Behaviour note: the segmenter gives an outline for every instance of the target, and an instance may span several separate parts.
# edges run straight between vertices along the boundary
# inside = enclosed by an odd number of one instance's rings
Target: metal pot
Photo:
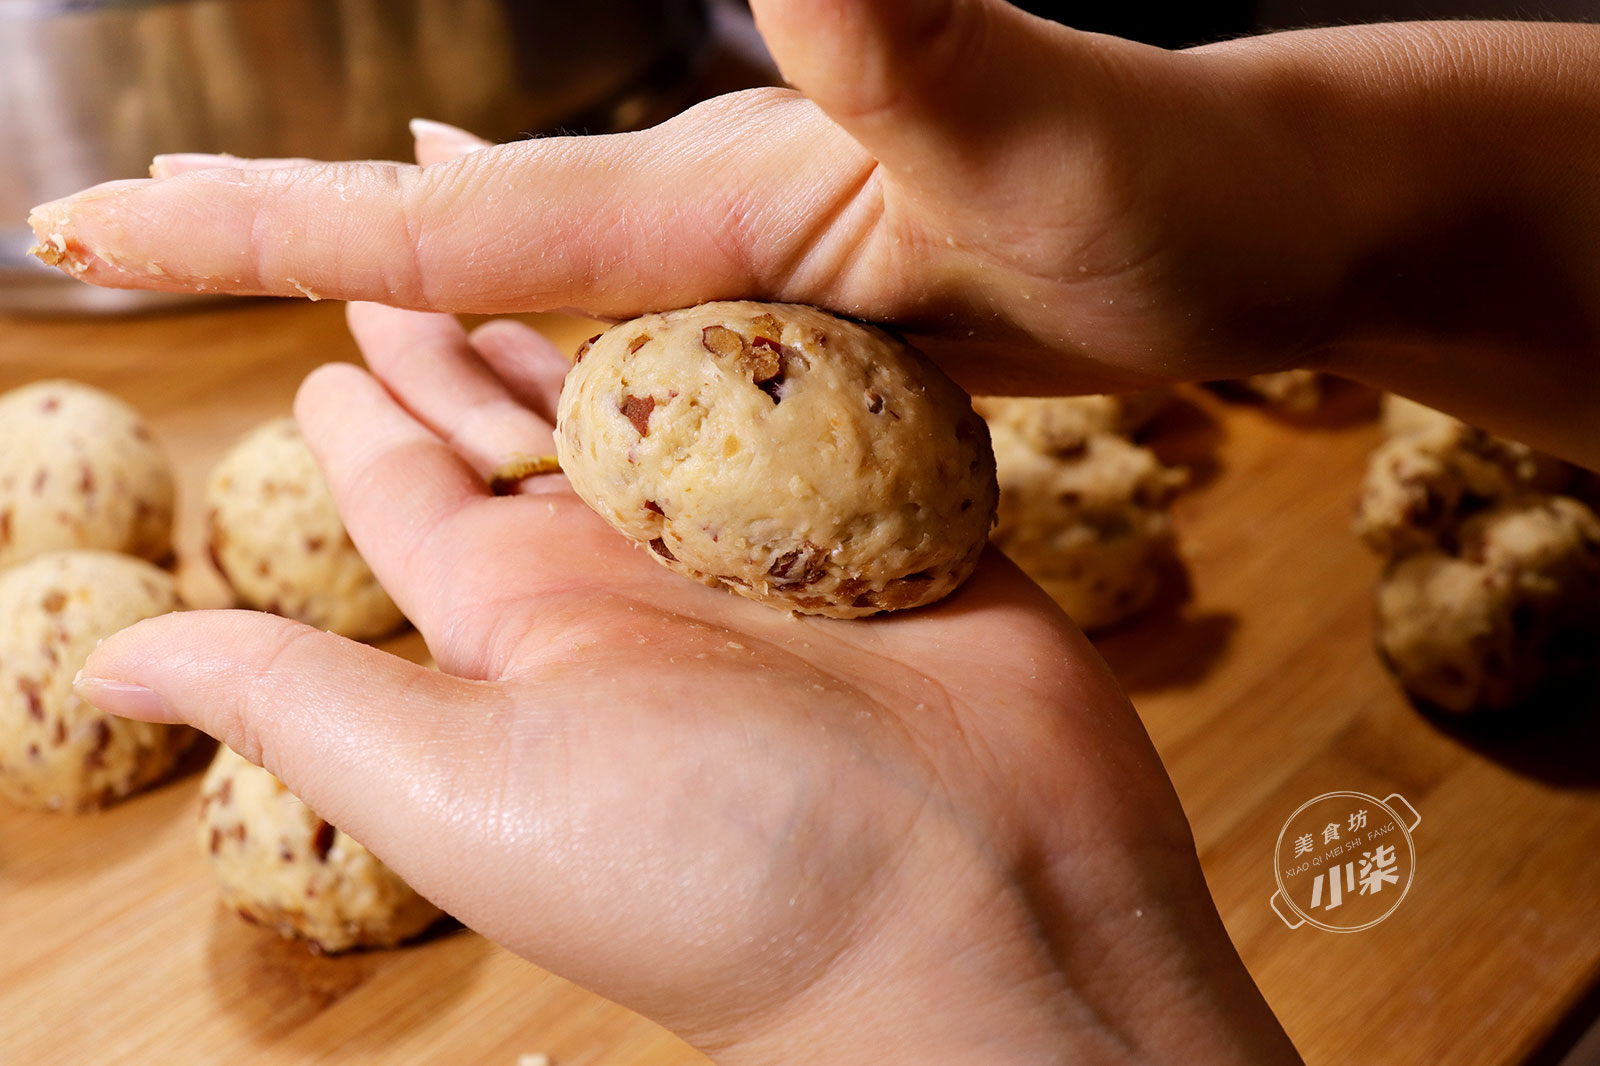
[[[503,140],[557,126],[598,130],[631,126],[645,113],[641,102],[682,81],[707,38],[703,0],[249,0],[0,0],[0,310],[118,310],[151,306],[160,296],[100,290],[71,282],[25,255],[33,239],[23,220],[31,206],[105,180],[143,175],[153,154],[182,151],[216,151],[248,156],[307,156],[326,159],[410,157],[406,119],[429,116]]]

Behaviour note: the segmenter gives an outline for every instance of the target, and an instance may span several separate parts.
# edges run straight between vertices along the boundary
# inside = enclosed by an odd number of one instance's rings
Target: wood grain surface
[[[1600,715],[1595,708],[1555,708],[1544,721],[1470,732],[1429,721],[1401,699],[1372,652],[1371,599],[1377,564],[1348,531],[1351,502],[1366,454],[1378,438],[1373,397],[1345,389],[1321,415],[1295,422],[1195,390],[1155,425],[1156,450],[1192,468],[1194,485],[1176,504],[1192,594],[1097,642],[1129,690],[1176,782],[1222,915],[1246,962],[1310,1064],[1500,1066],[1544,1057],[1594,1003],[1600,968]],[[243,923],[216,902],[195,838],[199,757],[184,777],[102,814],[75,817],[0,810],[0,1064],[334,1063],[513,1065],[521,1053],[547,1053],[555,1065],[704,1062],[666,1032],[459,929],[399,951],[320,959]],[[287,411],[297,382],[318,363],[355,357],[336,305],[241,303],[187,313],[94,322],[0,320],[0,388],[60,375],[118,392],[145,412],[179,468],[181,582],[192,604],[218,604],[225,593],[203,558],[198,494],[206,471],[228,444],[259,421]],[[1354,935],[1286,927],[1270,909],[1274,843],[1285,820],[1306,799],[1338,789],[1402,794],[1420,810],[1416,878],[1407,900],[1382,924]],[[568,350],[589,330],[577,319],[544,318],[541,323]],[[414,633],[388,645],[413,658],[426,654]]]

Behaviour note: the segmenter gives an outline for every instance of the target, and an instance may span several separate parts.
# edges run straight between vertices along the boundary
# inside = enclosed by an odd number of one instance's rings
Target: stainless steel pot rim
[[[423,113],[507,141],[530,129],[606,130],[643,125],[682,106],[687,73],[707,45],[703,0],[584,0],[584,4],[518,0],[0,0],[0,311],[124,310],[172,298],[92,289],[26,255],[34,236],[23,222],[29,207],[110,179],[142,175],[154,153],[189,150],[335,159],[409,157],[405,119]],[[463,64],[463,54],[482,55],[482,63]]]
[[[11,19],[29,20],[67,15],[90,14],[118,11],[128,11],[157,6],[169,6],[199,2],[199,0],[0,0],[0,20]]]

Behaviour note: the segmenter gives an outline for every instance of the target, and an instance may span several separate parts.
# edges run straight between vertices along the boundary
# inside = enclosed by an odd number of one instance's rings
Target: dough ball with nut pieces
[[[205,490],[210,556],[244,605],[292,618],[355,639],[374,639],[392,632],[405,620],[349,538],[321,472],[292,418],[280,418],[261,425],[234,445],[211,472]]]
[[[1436,708],[1455,713],[1501,711],[1523,704],[1539,694],[1575,684],[1592,688],[1600,679],[1594,648],[1600,645],[1600,520],[1580,501],[1561,496],[1533,496],[1477,514],[1462,526],[1454,553],[1436,549],[1413,553],[1390,562],[1378,591],[1378,643],[1383,659],[1410,695]]]
[[[103,807],[164,777],[199,734],[188,727],[138,722],[105,714],[80,700],[71,683],[99,641],[138,621],[175,610],[179,604],[172,577],[147,562],[110,552],[72,551],[46,554],[0,573],[0,793],[19,805],[37,809],[77,811]]]
[[[1184,472],[1165,466],[1153,452],[1109,432],[1092,432],[1074,449],[1045,451],[1035,446],[1038,437],[1023,434],[1004,421],[992,426],[1001,490],[998,522],[992,536],[993,542],[1046,589],[1084,631],[1104,630],[1133,616],[1152,603],[1179,566],[1175,532],[1170,513],[1171,500],[1186,479]]]
[[[607,522],[676,572],[778,608],[846,619],[929,604],[953,591],[977,565],[995,512],[997,493],[989,435],[964,392],[922,355],[883,331],[801,305],[719,302],[644,317],[612,327],[581,351],[561,393],[556,438],[561,465],[578,494]]]
[[[1371,453],[1363,480],[1354,528],[1373,550],[1392,557],[1439,547],[1451,541],[1463,523],[1484,510],[1526,496],[1562,492],[1576,473],[1568,464],[1519,443],[1503,439],[1409,400],[1386,396],[1383,417],[1390,436]]]
[[[160,562],[170,555],[175,493],[172,467],[139,414],[117,397],[74,381],[55,380],[32,383],[0,396],[0,566],[14,565],[46,552],[76,549],[102,549]]]
[[[248,921],[267,927],[285,938],[305,940],[317,952],[335,953],[361,947],[390,947],[424,932],[443,912],[413,890],[361,844],[319,817],[267,770],[254,765],[224,746],[219,749],[202,783],[199,839],[225,902]]]
[[[1055,397],[982,397],[974,399],[974,407],[985,420],[994,435],[1007,432],[1038,453],[1071,455],[1080,452],[1090,439],[1103,433],[1131,437],[1169,406],[1175,397],[1172,389],[1156,388],[1120,394]]]

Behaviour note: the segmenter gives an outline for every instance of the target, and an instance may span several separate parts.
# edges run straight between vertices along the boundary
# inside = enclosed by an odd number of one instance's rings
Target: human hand
[[[1282,203],[1284,189],[1313,188],[1265,164],[1281,120],[1249,102],[1205,60],[1066,29],[992,0],[756,2],[754,12],[788,79],[801,90],[763,89],[716,98],[653,130],[608,137],[554,137],[509,144],[436,166],[162,157],[148,180],[117,182],[39,210],[35,218],[46,256],[95,284],[138,288],[364,299],[412,308],[483,312],[569,308],[614,318],[726,297],[810,303],[900,327],[974,391],[1105,389],[1184,377],[1221,377],[1287,365],[1301,339],[1279,313],[1252,318],[1251,310],[1294,303],[1336,269],[1336,258],[1247,260],[1240,214],[1288,239],[1320,225],[1318,213]]]
[[[611,532],[555,474],[529,480],[518,496],[491,496],[483,477],[513,455],[547,453],[564,358],[525,326],[495,321],[467,337],[450,317],[355,304],[350,323],[375,375],[337,363],[310,376],[295,408],[359,549],[426,639],[442,673],[282,618],[242,612],[191,612],[148,621],[106,641],[87,662],[80,693],[112,713],[195,724],[268,769],[440,905],[511,950],[659,1020],[726,1064],[790,1061],[797,1054],[836,1064],[929,1061],[979,1053],[981,1062],[1293,1062],[1294,1055],[1235,955],[1208,896],[1183,815],[1135,714],[1083,637],[1036,587],[994,552],[957,594],[935,606],[862,624],[792,616],[680,579]]]
[[[41,256],[98,285],[167,290],[331,296],[458,312],[578,308],[599,317],[623,317],[722,297],[807,302],[901,328],[973,393],[1097,391],[1302,367],[1326,369],[1413,397],[1485,427],[1591,466],[1600,461],[1591,421],[1600,381],[1591,364],[1600,305],[1600,195],[1597,190],[1595,26],[1474,22],[1355,26],[1261,36],[1175,53],[1053,25],[996,0],[752,0],[759,26],[795,91],[768,88],[714,99],[651,131],[608,137],[558,137],[506,145],[437,166],[181,157],[158,159],[151,180],[114,182],[35,211]]]

